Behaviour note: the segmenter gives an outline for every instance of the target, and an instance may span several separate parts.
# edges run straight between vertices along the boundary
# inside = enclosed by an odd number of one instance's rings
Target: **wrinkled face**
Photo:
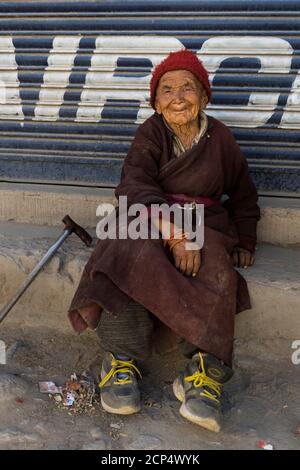
[[[165,73],[160,80],[156,92],[156,100],[155,105],[156,111],[164,117],[169,125],[174,125],[181,126],[192,122],[196,120],[199,113],[206,107],[207,101],[207,95],[203,87],[199,81],[190,71],[184,70],[176,70]]]

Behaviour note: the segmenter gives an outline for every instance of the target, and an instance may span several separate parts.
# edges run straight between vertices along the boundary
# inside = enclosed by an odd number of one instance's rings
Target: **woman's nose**
[[[184,97],[184,93],[182,89],[177,89],[173,90],[173,100],[176,101],[183,101]]]

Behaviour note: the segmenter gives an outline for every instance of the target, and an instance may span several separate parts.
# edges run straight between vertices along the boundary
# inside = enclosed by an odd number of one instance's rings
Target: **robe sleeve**
[[[258,204],[258,196],[256,188],[249,173],[247,161],[240,148],[229,129],[224,143],[225,149],[224,153],[225,157],[224,165],[225,181],[225,193],[229,198],[223,203],[235,225],[239,236],[239,247],[244,248],[254,253],[257,239],[257,223],[260,218],[260,210]]]
[[[129,205],[136,203],[141,203],[147,205],[154,203],[162,203],[167,202],[165,195],[158,182],[159,165],[159,161],[162,151],[159,146],[159,143],[155,141],[147,135],[147,130],[143,124],[138,130],[123,164],[120,183],[115,190],[115,194],[118,199],[121,196],[127,196]]]

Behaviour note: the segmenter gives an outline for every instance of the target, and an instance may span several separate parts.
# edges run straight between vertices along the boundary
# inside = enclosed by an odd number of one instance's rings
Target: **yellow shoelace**
[[[111,378],[119,373],[125,373],[130,374],[126,377],[122,378],[118,378],[113,383],[117,385],[127,384],[132,382],[130,375],[134,376],[135,371],[141,379],[142,376],[138,368],[133,364],[133,360],[127,361],[118,360],[111,354],[112,358],[111,365],[112,367],[108,374],[103,378],[99,385],[100,388],[104,386]]]
[[[201,369],[201,372],[200,369],[190,376],[184,378],[184,380],[188,382],[193,382],[193,384],[196,388],[201,387],[208,387],[213,391],[205,390],[199,394],[217,402],[220,403],[219,398],[221,395],[221,390],[222,384],[212,379],[206,375],[203,358],[201,353],[199,353]]]

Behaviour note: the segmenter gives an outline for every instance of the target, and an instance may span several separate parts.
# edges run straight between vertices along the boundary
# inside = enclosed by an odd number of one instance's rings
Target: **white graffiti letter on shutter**
[[[19,87],[20,83],[18,77],[17,64],[15,58],[15,50],[12,38],[10,37],[0,37],[0,88],[1,86],[0,95],[0,114],[1,118],[8,119],[23,120],[24,118],[21,101]]]
[[[39,100],[35,108],[35,117],[32,119],[41,120],[51,120],[55,121],[59,119],[59,110],[62,105],[65,91],[69,83],[69,79],[72,69],[81,37],[79,36],[56,36],[53,41],[53,49],[50,50],[50,54],[48,58],[48,67],[46,67],[43,78],[43,83],[39,95]]]
[[[278,127],[281,128],[300,129],[300,112],[299,114],[300,108],[300,71],[293,82],[289,97],[288,96],[286,107],[284,108],[284,112],[280,123]]]
[[[215,74],[219,68],[223,60],[232,57],[255,58],[259,59],[261,66],[258,74],[267,74],[278,73],[287,74],[290,70],[293,49],[289,43],[283,39],[275,37],[250,36],[232,37],[222,36],[211,38],[204,42],[201,48],[198,52],[199,57],[203,62],[210,73],[210,78],[212,82]],[[280,93],[263,91],[261,92],[252,92],[247,106],[222,106],[222,108],[215,106],[209,106],[209,114],[213,115],[230,126],[253,127],[257,127],[265,124],[272,115],[277,105]],[[272,80],[271,74],[269,79]]]

